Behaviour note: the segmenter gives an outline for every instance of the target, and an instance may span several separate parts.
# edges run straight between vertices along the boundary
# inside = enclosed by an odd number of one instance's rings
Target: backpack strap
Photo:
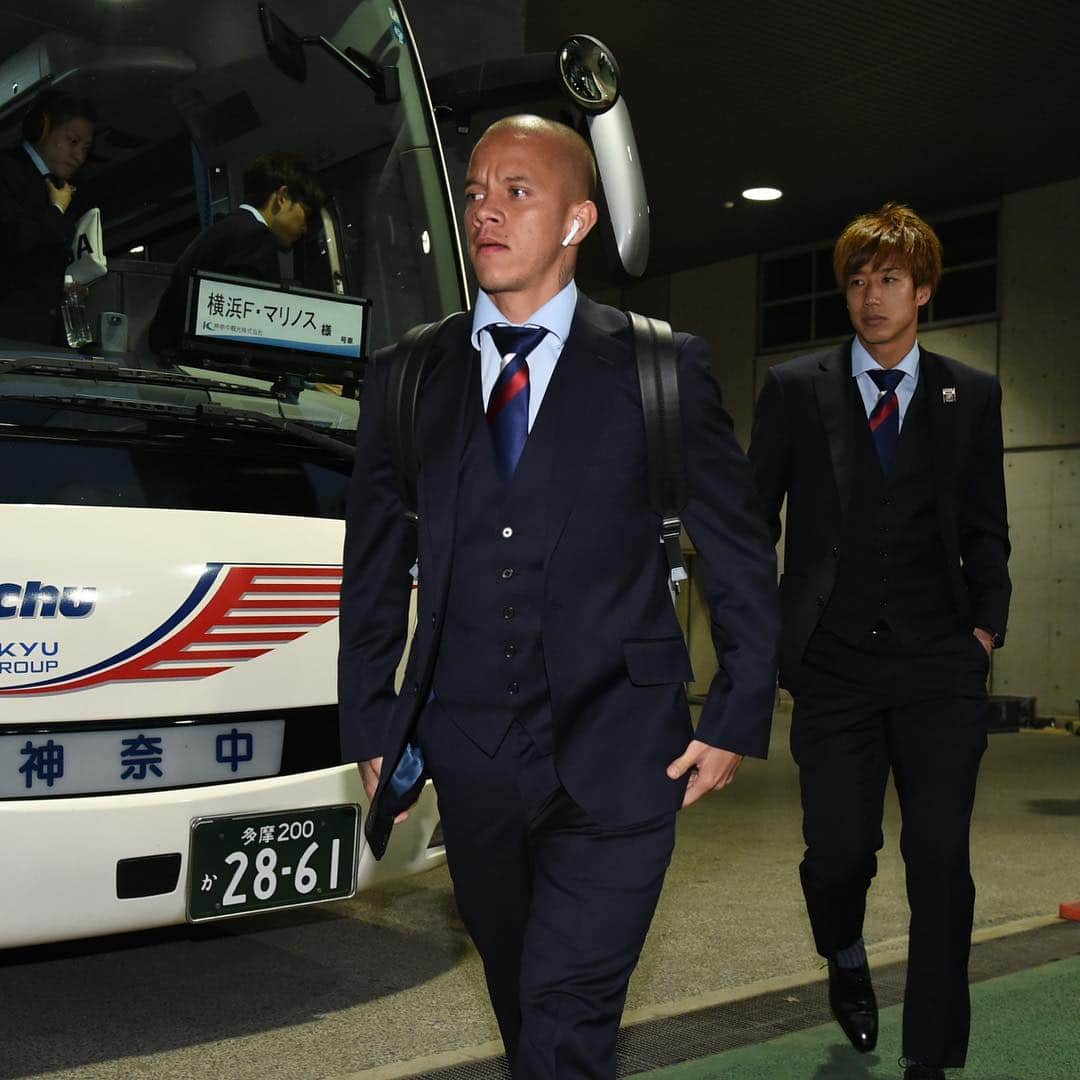
[[[682,526],[680,515],[687,501],[687,487],[683,448],[675,347],[671,326],[667,322],[627,312],[633,335],[645,426],[647,463],[651,509],[661,517],[660,539],[668,560],[671,584],[675,592],[688,577],[679,542]]]
[[[447,323],[464,313],[456,312],[436,322],[414,326],[403,335],[395,347],[391,358],[386,387],[385,426],[391,461],[401,496],[407,507],[406,514],[413,521],[417,521],[417,478],[419,467],[415,433],[415,419],[419,390],[432,346]]]

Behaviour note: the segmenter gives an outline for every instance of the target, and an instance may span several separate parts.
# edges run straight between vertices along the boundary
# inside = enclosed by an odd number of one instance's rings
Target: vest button
[[[508,539],[513,536],[513,529],[508,526],[502,529],[501,532],[502,537]]]
[[[510,620],[514,618],[515,614],[515,609],[511,606],[504,607],[502,614],[505,620]]]
[[[514,657],[517,651],[515,643],[507,643],[504,648],[504,658],[510,659]]]
[[[501,578],[505,580],[512,578],[514,574],[514,570],[511,568],[506,568],[501,571]]]
[[[831,549],[831,553],[833,557],[839,557],[839,547],[835,545]]]
[[[437,613],[433,613],[431,617],[431,624],[434,629],[437,625]]]
[[[519,684],[516,682],[511,682],[507,687],[507,693],[511,695],[516,695],[519,691]]]
[[[881,584],[885,585],[888,584],[889,580],[887,576],[882,576],[880,579]]]
[[[820,607],[824,605],[825,599],[823,595],[819,594],[816,598],[815,603]]]

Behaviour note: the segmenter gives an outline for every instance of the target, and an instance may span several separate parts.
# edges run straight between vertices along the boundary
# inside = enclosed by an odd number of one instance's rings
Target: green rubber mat
[[[961,1080],[1076,1080],[1080,1075],[1080,958],[1073,957],[972,985],[973,1025],[967,1068],[946,1074]],[[901,1013],[898,1004],[881,1011],[878,1047],[873,1054],[861,1055],[848,1047],[834,1022],[783,1036],[770,1041],[643,1074],[653,1080],[899,1080],[900,1032]]]

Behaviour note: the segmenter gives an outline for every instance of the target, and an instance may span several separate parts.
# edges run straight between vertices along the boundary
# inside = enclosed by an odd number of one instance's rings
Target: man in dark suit
[[[493,1006],[515,1077],[614,1076],[614,1044],[628,982],[646,935],[673,847],[676,809],[729,782],[744,755],[765,756],[775,689],[775,565],[746,459],[737,446],[701,339],[676,334],[689,498],[683,518],[697,549],[720,665],[694,733],[683,685],[693,676],[670,596],[658,516],[650,511],[643,418],[630,330],[624,313],[590,302],[573,284],[577,247],[596,223],[595,167],[586,143],[568,127],[534,117],[511,117],[487,129],[469,161],[464,220],[468,249],[481,288],[472,318],[461,316],[436,345],[418,403],[418,524],[410,521],[392,473],[385,434],[386,351],[374,357],[367,371],[345,546],[339,678],[343,754],[358,763],[375,804],[393,794],[406,742],[417,742],[439,798],[449,864],[460,911],[483,960]],[[412,567],[418,559],[419,615],[400,697],[392,684],[405,636]]]
[[[889,204],[852,222],[835,245],[834,266],[856,334],[853,342],[771,367],[758,401],[749,454],[775,538],[780,536],[780,507],[787,498],[780,662],[781,683],[794,695],[791,744],[800,772],[806,851],[800,872],[816,946],[828,962],[832,1010],[856,1049],[868,1052],[877,1042],[877,1013],[862,937],[866,897],[880,847],[884,791],[891,768],[903,817],[902,845],[911,915],[902,1045],[909,1080],[943,1078],[942,1068],[963,1066],[971,1021],[966,972],[975,899],[969,867],[969,828],[979,763],[986,746],[986,680],[991,649],[1003,643],[1010,592],[999,384],[995,378],[919,347],[916,340],[918,313],[940,282],[942,249],[934,231],[907,207]]]
[[[59,315],[65,270],[72,259],[72,246],[78,213],[70,208],[75,190],[70,182],[85,162],[92,142],[97,114],[91,101],[60,91],[47,91],[36,101],[23,121],[23,144],[0,156],[0,337],[55,346],[63,337]]]
[[[180,254],[149,330],[149,345],[156,353],[173,352],[180,346],[185,326],[190,275],[201,270],[280,283],[278,252],[291,250],[302,238],[312,217],[318,214],[324,198],[317,177],[301,158],[284,153],[259,155],[245,171],[243,181],[243,204],[205,230]]]

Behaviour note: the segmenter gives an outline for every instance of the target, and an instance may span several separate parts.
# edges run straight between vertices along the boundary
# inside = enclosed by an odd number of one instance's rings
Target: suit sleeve
[[[68,250],[73,239],[74,225],[78,215],[61,213],[50,204],[34,208],[26,182],[40,182],[43,190],[46,181],[39,176],[36,181],[23,170],[18,169],[10,160],[0,161],[0,231],[5,255],[23,259],[27,256],[50,248],[66,255],[65,262],[70,261]]]
[[[781,533],[780,513],[790,481],[790,425],[787,419],[782,383],[770,369],[756,404],[748,454],[771,538],[774,546],[779,540]]]
[[[364,761],[381,755],[396,697],[393,679],[405,645],[412,576],[409,571],[417,556],[416,526],[405,517],[406,507],[397,489],[385,435],[385,372],[391,353],[378,354],[368,366],[357,436],[357,451],[347,507],[340,614],[340,641],[338,665],[339,709],[343,760]]]
[[[1011,587],[1007,564],[1010,552],[1005,494],[1000,383],[995,379],[980,418],[976,423],[972,460],[962,491],[958,528],[963,573],[970,598],[973,624],[993,631],[998,645],[1004,642]]]
[[[746,755],[766,757],[776,690],[776,652],[779,624],[774,545],[770,541],[749,463],[737,443],[730,418],[722,407],[720,388],[711,374],[708,348],[700,338],[688,338],[679,353],[679,386],[688,489],[683,521],[698,553],[702,590],[710,612],[712,637],[720,667],[709,688],[695,737],[709,744]]]

